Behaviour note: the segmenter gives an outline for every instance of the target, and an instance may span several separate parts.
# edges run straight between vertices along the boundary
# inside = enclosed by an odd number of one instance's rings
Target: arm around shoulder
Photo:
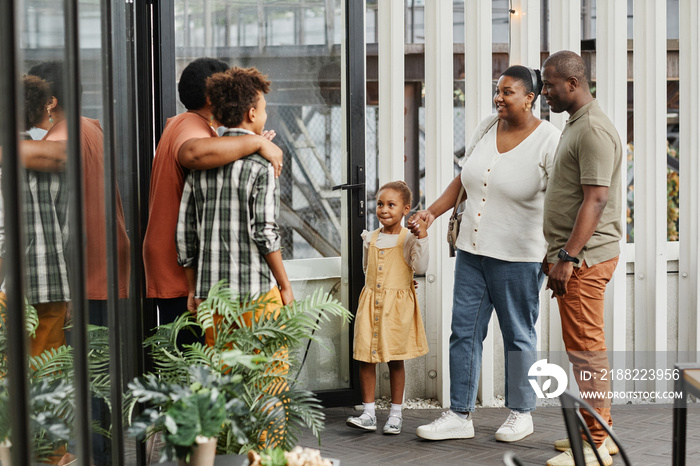
[[[64,170],[67,159],[66,146],[66,141],[42,140],[28,140],[20,142],[20,154],[22,162],[25,168],[38,171],[47,172],[59,172]]]
[[[272,163],[277,175],[282,165],[283,151],[273,143],[264,137],[253,134],[233,137],[216,137],[194,138],[183,143],[178,152],[178,161],[185,168],[196,170],[204,170],[219,167],[235,161],[251,154],[258,153]]]

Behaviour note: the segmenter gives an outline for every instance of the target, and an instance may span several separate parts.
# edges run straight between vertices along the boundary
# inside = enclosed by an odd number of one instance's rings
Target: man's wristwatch
[[[572,263],[577,264],[579,263],[579,259],[575,257],[570,256],[566,250],[562,248],[560,250],[558,254],[558,258],[561,260],[568,262],[574,262]]]

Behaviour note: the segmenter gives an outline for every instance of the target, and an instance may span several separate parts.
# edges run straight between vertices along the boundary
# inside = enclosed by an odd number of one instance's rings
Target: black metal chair
[[[596,411],[588,404],[568,391],[564,391],[559,398],[562,405],[563,415],[575,465],[578,466],[585,466],[585,462],[583,448],[583,441],[581,437],[581,432],[583,432],[589,444],[595,446],[590,432],[579,409],[580,408],[584,409],[591,415],[601,424],[615,444],[618,446],[621,457],[626,465],[631,465],[629,458],[614,432]],[[596,448],[594,447],[593,450],[600,466],[604,464]]]
[[[503,457],[503,462],[505,466],[526,466],[521,461],[514,456],[513,452],[509,451],[506,451]]]

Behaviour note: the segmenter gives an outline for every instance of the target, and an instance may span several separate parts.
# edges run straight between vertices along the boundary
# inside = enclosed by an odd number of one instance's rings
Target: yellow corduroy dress
[[[404,259],[404,242],[409,230],[403,227],[395,247],[379,249],[376,245],[379,233],[379,228],[373,232],[368,250],[366,278],[365,285],[361,293],[358,309],[355,319],[354,348],[354,359],[361,361],[372,363],[411,359],[428,353],[428,347],[424,328],[413,282],[413,269]]]

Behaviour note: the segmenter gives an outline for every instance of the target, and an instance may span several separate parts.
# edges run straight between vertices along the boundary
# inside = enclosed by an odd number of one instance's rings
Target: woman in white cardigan
[[[485,118],[474,133],[461,164],[462,169],[443,193],[428,209],[414,214],[430,226],[435,219],[451,209],[463,191],[466,204],[457,241],[450,346],[450,409],[435,421],[417,429],[417,436],[432,440],[474,437],[471,414],[475,409],[483,346],[492,312],[495,308],[505,345],[506,405],[511,411],[509,417],[496,432],[496,440],[508,442],[518,441],[534,432],[531,411],[535,408],[536,396],[527,378],[528,369],[536,360],[536,323],[539,311],[539,291],[544,278],[539,264],[547,249],[542,229],[544,195],[561,131],[531,112],[542,87],[539,71],[522,66],[511,66],[500,76],[494,98],[497,114]],[[412,216],[408,228],[418,229]]]

